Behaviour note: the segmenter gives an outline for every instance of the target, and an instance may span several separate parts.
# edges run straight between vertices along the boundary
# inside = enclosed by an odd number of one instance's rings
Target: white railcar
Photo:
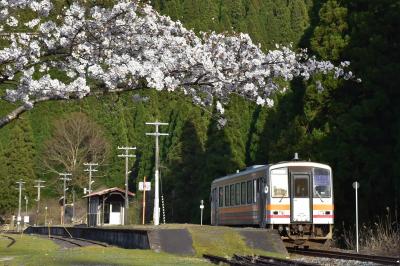
[[[211,187],[211,225],[257,225],[277,229],[284,238],[317,239],[331,239],[334,220],[334,208],[332,178],[332,170],[329,165],[313,162],[294,160],[294,161],[265,165],[256,165],[239,172],[219,178],[213,181]]]

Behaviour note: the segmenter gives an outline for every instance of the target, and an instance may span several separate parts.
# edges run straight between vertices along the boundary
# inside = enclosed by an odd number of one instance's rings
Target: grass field
[[[125,249],[113,247],[102,247],[94,246],[65,249],[61,248],[52,241],[42,237],[25,235],[8,235],[16,239],[16,243],[9,248],[5,247],[10,243],[10,240],[0,235],[0,264],[7,265],[32,265],[36,266],[51,265],[210,265],[204,260],[194,257],[190,257],[176,256],[164,253],[159,253],[149,250],[139,250]]]

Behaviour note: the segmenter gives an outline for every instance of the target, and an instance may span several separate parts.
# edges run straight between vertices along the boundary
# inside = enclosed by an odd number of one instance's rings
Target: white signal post
[[[360,186],[359,182],[355,181],[352,185],[355,190],[355,196],[356,220],[356,251],[358,254],[359,250],[359,240],[358,223],[358,189]]]
[[[166,123],[155,121],[157,122],[147,122],[144,124],[149,125],[154,125],[156,130],[154,133],[146,133],[146,135],[151,136],[155,136],[156,140],[155,146],[155,182],[154,187],[155,185],[154,192],[155,190],[154,206],[153,217],[154,225],[159,225],[160,214],[159,201],[159,141],[158,137],[161,136],[167,136],[170,134],[166,133],[160,133],[159,130],[159,126],[164,125],[168,125],[168,123]]]
[[[204,202],[202,199],[200,203],[202,204],[200,204],[201,216],[201,225],[202,227],[203,215],[204,206]]]
[[[129,173],[128,166],[128,159],[130,158],[134,158],[137,156],[135,155],[129,154],[129,151],[132,150],[136,150],[136,147],[118,147],[118,150],[125,150],[125,154],[122,154],[118,155],[118,157],[125,158],[125,200],[124,219],[124,225],[128,224],[128,211],[129,207],[128,190],[128,177]]]

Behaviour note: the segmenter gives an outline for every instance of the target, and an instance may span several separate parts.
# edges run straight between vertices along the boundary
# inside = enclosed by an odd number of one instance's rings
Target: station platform
[[[151,249],[157,252],[164,252],[181,255],[190,256],[202,256],[202,254],[208,253],[216,255],[229,256],[236,254],[270,255],[280,257],[287,257],[288,253],[279,235],[275,230],[252,228],[237,228],[233,227],[184,224],[168,224],[156,226],[144,225],[95,227],[73,226],[53,226],[49,227],[39,226],[32,226],[27,228],[24,233],[31,234],[54,235],[85,239],[102,242],[115,246],[131,249]]]

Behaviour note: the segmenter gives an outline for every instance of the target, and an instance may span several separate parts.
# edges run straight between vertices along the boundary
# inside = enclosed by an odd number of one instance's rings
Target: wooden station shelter
[[[124,225],[125,223],[124,219],[125,203],[125,190],[121,189],[117,187],[105,189],[104,190],[96,191],[84,196],[84,198],[87,198],[87,207],[88,213],[87,217],[88,221],[88,226],[93,227],[107,225]],[[128,197],[133,197],[135,194],[131,192],[128,192]]]

